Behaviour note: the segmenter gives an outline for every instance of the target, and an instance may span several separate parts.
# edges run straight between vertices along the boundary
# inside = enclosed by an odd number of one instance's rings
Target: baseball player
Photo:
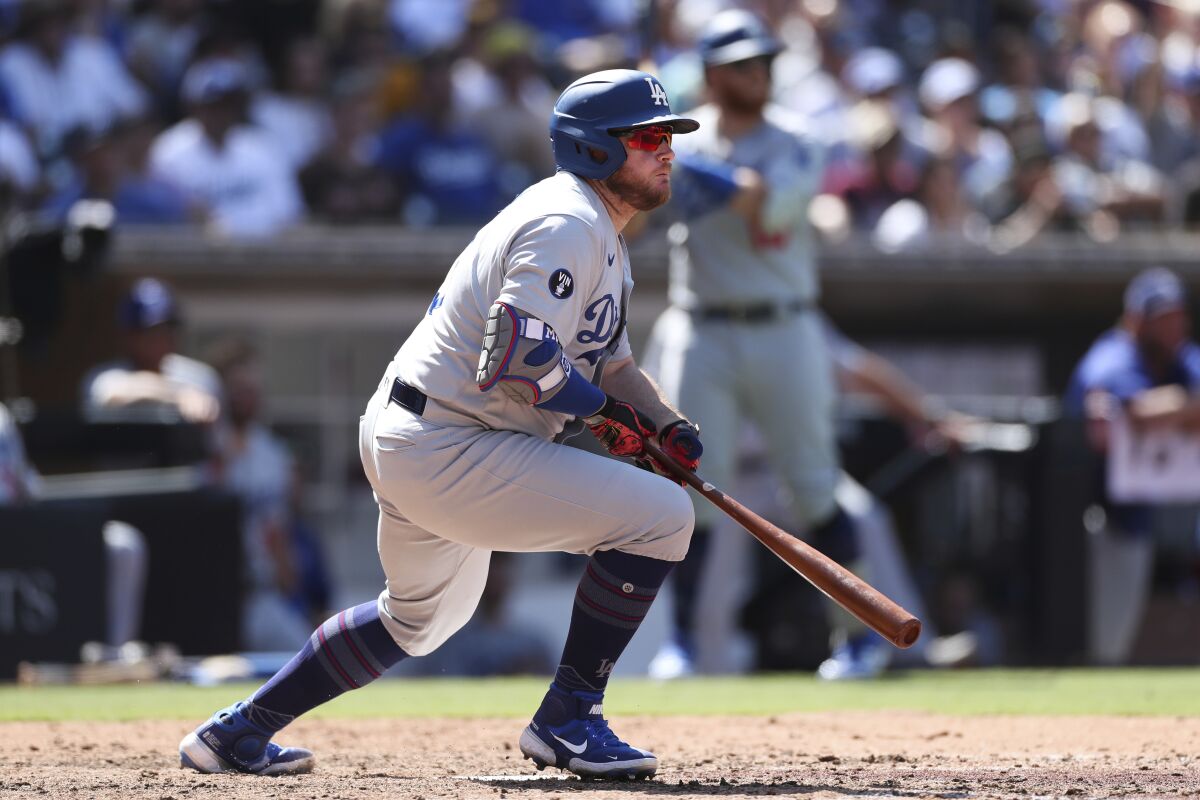
[[[360,454],[380,508],[377,549],[388,581],[378,599],[343,611],[320,626],[300,653],[247,700],[220,711],[180,743],[181,763],[202,772],[295,773],[312,769],[312,752],[269,742],[294,717],[344,692],[370,682],[403,658],[432,652],[469,619],[482,593],[492,551],[566,551],[590,555],[577,591],[565,647],[551,687],[519,739],[519,748],[541,769],[550,764],[592,778],[639,778],[655,774],[657,757],[618,739],[602,714],[603,695],[613,667],[647,612],[664,578],[687,551],[694,520],[691,500],[679,486],[658,474],[644,447],[647,437],[656,437],[670,458],[694,470],[702,451],[697,430],[669,405],[634,362],[624,325],[632,279],[622,229],[637,212],[660,206],[669,198],[673,135],[697,130],[698,122],[672,114],[666,93],[655,76],[631,70],[610,70],[583,77],[564,90],[551,114],[550,132],[558,173],[530,187],[483,229],[455,262],[420,323],[393,359],[360,421]],[[635,459],[636,464],[599,456],[555,442],[575,419],[587,425],[613,455]]]
[[[1074,370],[1064,401],[1064,414],[1083,421],[1089,447],[1106,457],[1112,444],[1113,425],[1122,415],[1140,428],[1177,431],[1200,430],[1200,344],[1190,338],[1191,322],[1186,289],[1179,275],[1161,266],[1140,271],[1129,283],[1124,294],[1124,309],[1118,324],[1096,340]],[[1087,549],[1089,594],[1088,645],[1093,662],[1110,665],[1125,663],[1132,652],[1149,596],[1154,563],[1154,533],[1157,515],[1163,510],[1147,503],[1120,503],[1110,498],[1103,470],[1097,473],[1093,492],[1104,524],[1089,532]]]
[[[806,538],[829,556],[859,572],[859,554],[853,522],[834,500],[840,472],[833,424],[834,398],[833,373],[817,310],[818,284],[806,209],[822,178],[823,154],[794,117],[769,101],[771,62],[782,47],[756,16],[740,9],[716,14],[698,39],[710,102],[694,112],[701,131],[679,147],[688,185],[678,191],[687,234],[671,237],[670,308],[655,326],[651,347],[662,352],[657,377],[668,397],[700,425],[706,439],[706,477],[718,486],[733,485],[738,430],[745,415],[764,433],[771,461],[788,491],[793,519]],[[661,674],[661,660],[676,661],[676,673],[689,671],[696,587],[716,509],[697,502],[697,524],[689,556],[672,578],[676,612],[674,636],[652,668]],[[834,609],[835,652],[819,671],[824,678],[861,677],[878,672],[887,664],[884,642],[851,617]],[[752,213],[714,201],[739,198],[746,193],[732,177],[735,170],[756,171],[767,191]],[[714,176],[699,181],[707,200],[697,204],[690,196],[696,166],[702,172],[728,171],[727,192],[713,190]]]

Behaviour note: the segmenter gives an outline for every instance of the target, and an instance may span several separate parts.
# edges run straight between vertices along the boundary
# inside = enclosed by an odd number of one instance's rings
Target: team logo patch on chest
[[[565,269],[561,269],[554,270],[549,279],[548,286],[550,291],[553,296],[559,299],[566,299],[570,297],[574,290],[574,280],[571,274]]]

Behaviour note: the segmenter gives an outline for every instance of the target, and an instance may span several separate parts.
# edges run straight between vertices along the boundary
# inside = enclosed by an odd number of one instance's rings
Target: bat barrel
[[[764,519],[671,459],[654,442],[646,441],[646,449],[668,472],[692,487],[737,522],[762,544],[805,579],[885,639],[901,649],[909,648],[918,640],[922,627],[920,621],[889,598],[822,553]]]

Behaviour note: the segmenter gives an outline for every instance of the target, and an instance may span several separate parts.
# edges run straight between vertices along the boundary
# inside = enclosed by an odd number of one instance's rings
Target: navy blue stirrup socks
[[[603,692],[616,662],[646,615],[658,591],[675,563],[613,550],[595,553],[588,561],[576,593],[569,631],[554,683],[566,692],[580,690]]]
[[[250,720],[268,732],[278,731],[299,715],[349,690],[359,688],[376,679],[408,655],[395,642],[379,617],[377,601],[371,601],[345,610],[333,616],[316,629],[302,650],[252,696],[243,711]]]

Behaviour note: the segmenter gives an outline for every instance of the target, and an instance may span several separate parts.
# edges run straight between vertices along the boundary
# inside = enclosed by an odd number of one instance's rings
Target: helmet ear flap
[[[581,177],[602,180],[614,173],[624,162],[624,147],[618,139],[609,135],[606,131],[598,131],[593,138],[583,135],[575,135],[561,131],[552,131],[552,142],[556,162],[559,168],[575,173]]]

